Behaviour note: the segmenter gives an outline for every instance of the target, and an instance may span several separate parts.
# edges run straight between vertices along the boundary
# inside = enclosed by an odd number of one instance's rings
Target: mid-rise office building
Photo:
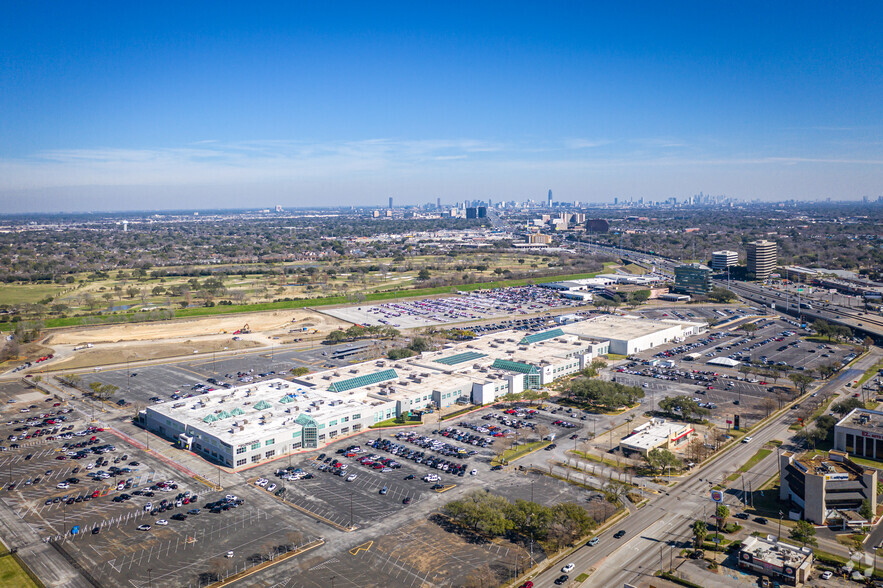
[[[780,483],[780,501],[790,505],[790,511],[801,515],[803,519],[821,525],[832,519],[844,520],[849,524],[863,524],[867,522],[858,513],[864,501],[869,501],[872,512],[876,512],[877,500],[877,471],[852,462],[844,451],[831,450],[827,457],[816,456],[811,459],[785,451],[779,456]]]
[[[776,267],[777,263],[777,243],[772,241],[764,240],[759,240],[747,243],[747,271],[750,278],[757,280],[765,280],[772,274]]]
[[[725,250],[712,252],[711,268],[716,271],[721,271],[726,270],[726,268],[738,265],[738,255],[737,251]]]
[[[712,282],[712,271],[709,267],[699,263],[692,263],[675,267],[675,285],[673,289],[674,292],[693,295],[706,295],[711,292],[713,287]]]

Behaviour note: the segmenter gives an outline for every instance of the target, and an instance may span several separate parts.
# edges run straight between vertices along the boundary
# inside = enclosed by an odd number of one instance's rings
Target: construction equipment
[[[249,334],[250,332],[250,328],[249,324],[245,324],[243,327],[233,332],[234,335],[245,334]]]

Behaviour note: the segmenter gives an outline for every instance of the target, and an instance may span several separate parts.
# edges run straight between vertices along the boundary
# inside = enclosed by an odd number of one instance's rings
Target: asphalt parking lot
[[[464,295],[407,300],[377,304],[325,309],[319,311],[356,324],[385,325],[401,328],[412,328],[468,321],[476,321],[504,317],[531,314],[564,308],[581,306],[579,302],[563,298],[554,290],[533,286],[515,287],[474,291]]]
[[[118,387],[111,400],[114,404],[122,399],[129,405],[140,407],[153,404],[152,398],[158,398],[166,402],[171,401],[171,394],[196,395],[200,392],[192,387],[198,383],[206,384],[209,378],[235,385],[243,385],[235,374],[250,372],[250,377],[259,380],[282,376],[295,367],[307,367],[313,371],[321,369],[324,364],[343,365],[350,362],[352,358],[335,358],[335,351],[348,345],[334,346],[321,346],[305,350],[284,350],[252,352],[235,357],[222,356],[214,359],[207,354],[187,361],[136,367],[121,367],[82,374],[82,387],[85,391],[92,382],[111,384]],[[262,378],[258,374],[269,374],[275,372]]]

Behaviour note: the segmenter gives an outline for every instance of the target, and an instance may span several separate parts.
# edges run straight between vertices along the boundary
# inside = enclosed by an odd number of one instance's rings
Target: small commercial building
[[[792,586],[798,586],[803,584],[809,579],[814,559],[812,548],[800,547],[781,542],[775,536],[760,537],[750,536],[742,541],[739,553],[739,567],[762,576],[767,576],[778,582]]]
[[[662,449],[673,450],[683,446],[689,439],[690,434],[694,432],[693,427],[689,425],[657,418],[651,418],[649,422],[635,428],[632,433],[621,439],[620,446],[624,452],[634,452],[646,457],[649,452],[655,449]]]
[[[852,462],[844,452],[831,450],[826,458],[816,456],[810,459],[786,451],[779,455],[780,489],[780,501],[790,504],[792,512],[802,513],[802,519],[821,525],[833,519],[847,520],[851,524],[861,524],[867,522],[856,516],[865,500],[869,501],[872,511],[876,513],[877,499],[877,471]]]

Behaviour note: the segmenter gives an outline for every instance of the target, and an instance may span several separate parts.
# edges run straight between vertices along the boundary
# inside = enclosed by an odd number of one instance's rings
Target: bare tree
[[[773,410],[775,410],[777,403],[773,398],[768,397],[764,397],[761,401],[761,407],[765,412],[766,416],[769,416]]]

